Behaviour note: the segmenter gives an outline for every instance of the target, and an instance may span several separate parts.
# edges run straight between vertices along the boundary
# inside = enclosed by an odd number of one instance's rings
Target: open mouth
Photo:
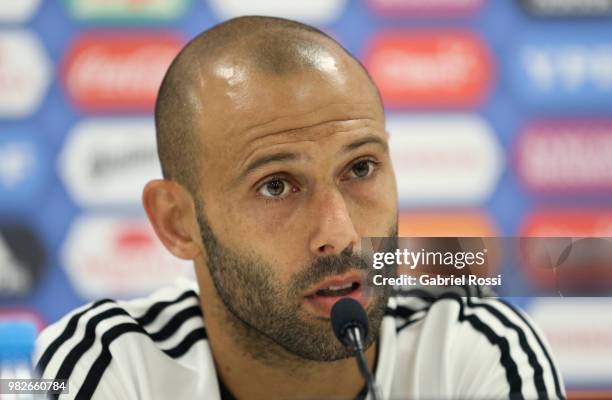
[[[321,317],[329,318],[333,305],[341,299],[347,297],[352,298],[360,303],[364,308],[368,306],[369,300],[364,287],[365,278],[364,274],[357,271],[351,273],[330,277],[323,280],[315,287],[308,292],[304,297],[304,306],[311,312]]]

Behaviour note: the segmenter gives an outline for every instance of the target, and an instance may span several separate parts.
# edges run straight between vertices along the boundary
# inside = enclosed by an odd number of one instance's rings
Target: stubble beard
[[[273,365],[281,366],[288,370],[300,367],[311,362],[331,362],[351,357],[352,353],[338,341],[333,333],[328,318],[318,318],[304,311],[300,294],[326,277],[356,270],[366,272],[368,282],[372,282],[372,275],[381,273],[368,266],[364,258],[349,252],[317,258],[311,265],[293,276],[289,284],[284,289],[274,268],[268,263],[255,255],[242,254],[221,244],[211,229],[203,211],[201,203],[196,201],[197,219],[207,256],[207,264],[211,278],[219,298],[223,304],[229,332],[237,346],[257,360]],[[372,300],[366,310],[369,323],[369,332],[365,341],[366,350],[376,341],[390,294],[390,287],[369,285],[368,290],[371,294]],[[395,276],[396,268],[390,267],[381,272],[384,276]],[[392,239],[397,236],[397,224],[390,231]]]

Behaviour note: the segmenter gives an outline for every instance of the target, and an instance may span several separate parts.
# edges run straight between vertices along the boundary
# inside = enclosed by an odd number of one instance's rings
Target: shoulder
[[[402,342],[413,344],[418,340],[418,349],[404,351],[416,351],[416,357],[422,365],[445,374],[446,383],[455,387],[448,388],[450,393],[461,394],[465,397],[506,397],[511,396],[564,398],[565,394],[563,384],[547,341],[529,316],[518,308],[499,298],[484,298],[470,292],[468,288],[458,288],[458,290],[435,294],[424,290],[406,292],[395,300],[398,308],[410,308],[410,316],[396,325],[398,348],[402,349]],[[421,376],[421,379],[432,380],[431,376]]]
[[[118,301],[106,299],[85,305],[73,311],[43,331],[37,339],[35,361],[37,371],[43,378],[56,379],[68,379],[70,387],[70,398],[91,398],[94,392],[108,391],[105,397],[112,396],[116,398],[143,397],[132,384],[154,379],[155,371],[161,369],[169,373],[187,368],[198,359],[189,353],[199,351],[195,345],[205,341],[206,337],[196,286],[190,282],[178,281],[176,285],[161,289],[147,297],[128,301]]]

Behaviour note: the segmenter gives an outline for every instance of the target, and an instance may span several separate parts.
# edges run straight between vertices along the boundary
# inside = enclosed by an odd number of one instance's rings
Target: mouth
[[[326,318],[330,318],[331,309],[336,302],[343,298],[352,298],[357,301],[365,308],[368,306],[370,300],[366,295],[364,274],[357,272],[353,272],[345,274],[329,277],[318,283],[315,287],[308,291],[304,298],[303,304],[308,311],[320,317]]]

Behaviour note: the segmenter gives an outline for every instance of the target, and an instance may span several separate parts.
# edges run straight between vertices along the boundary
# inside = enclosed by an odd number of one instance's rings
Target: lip
[[[351,298],[359,302],[365,310],[371,301],[370,292],[366,287],[365,282],[365,273],[354,271],[349,273],[330,277],[325,279],[320,282],[304,296],[302,304],[307,311],[319,317],[329,319],[332,308],[336,302],[343,298]],[[343,296],[321,296],[316,294],[317,291],[331,286],[342,286],[351,283],[358,283],[359,286]]]
[[[360,287],[364,285],[365,281],[364,274],[357,271],[354,271],[340,275],[332,276],[325,279],[320,282],[312,289],[308,291],[304,297],[310,297],[316,295],[316,292],[322,289],[332,286],[340,286],[355,282],[359,283]]]

